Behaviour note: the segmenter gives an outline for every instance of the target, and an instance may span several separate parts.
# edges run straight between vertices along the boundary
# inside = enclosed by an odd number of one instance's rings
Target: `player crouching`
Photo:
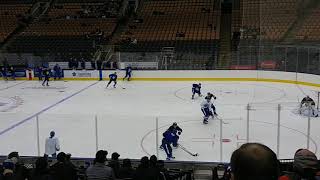
[[[192,99],[194,99],[194,95],[197,94],[198,94],[199,97],[203,96],[201,94],[201,83],[197,84],[193,84],[192,87],[192,91],[193,95],[192,93]]]
[[[303,98],[300,104],[300,109],[299,111],[301,115],[303,110],[304,111],[305,111],[310,107],[312,114],[312,116],[317,117],[318,117],[318,113],[315,107],[315,103],[313,99],[308,96],[307,96]]]
[[[115,71],[114,73],[109,75],[109,79],[110,79],[106,87],[107,89],[109,85],[113,82],[114,82],[114,83],[113,87],[116,88],[117,80],[117,74]]]
[[[201,104],[201,110],[203,113],[204,114],[203,121],[204,124],[208,124],[208,120],[210,116],[214,117],[214,115],[217,116],[216,109],[212,102],[211,103],[211,98],[207,97],[206,97],[204,101]]]

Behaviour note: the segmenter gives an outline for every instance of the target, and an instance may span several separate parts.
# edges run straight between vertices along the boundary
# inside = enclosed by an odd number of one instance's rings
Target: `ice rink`
[[[12,151],[17,151],[22,155],[38,155],[38,141],[41,156],[44,152],[44,142],[50,131],[54,130],[61,143],[61,151],[69,152],[75,157],[93,157],[97,149],[106,149],[111,153],[115,151],[119,153],[122,158],[140,158],[145,155],[155,154],[159,153],[160,159],[165,159],[165,153],[157,149],[156,134],[160,134],[157,141],[161,142],[162,133],[175,121],[183,130],[179,142],[191,151],[199,153],[198,157],[191,156],[179,148],[172,151],[177,160],[200,161],[220,161],[229,162],[231,154],[238,146],[246,142],[248,133],[250,142],[260,142],[268,145],[276,152],[279,147],[278,158],[292,158],[295,151],[299,148],[307,148],[308,124],[308,118],[297,113],[298,103],[305,95],[309,95],[316,100],[319,88],[292,84],[261,82],[202,82],[202,93],[211,92],[217,96],[216,104],[217,112],[222,120],[211,119],[207,125],[202,124],[202,113],[200,109],[200,104],[203,99],[196,96],[196,100],[191,100],[191,87],[193,82],[146,82],[138,81],[124,82],[120,81],[117,88],[105,88],[106,81],[64,81],[50,82],[50,87],[42,87],[38,81],[0,81],[0,142],[1,140],[0,154],[5,155]],[[318,144],[320,143],[320,118],[312,118],[310,120],[310,135],[309,148],[319,156]],[[277,125],[279,115],[281,127],[278,140],[278,130]],[[282,104],[280,114],[278,112],[278,104]],[[245,110],[250,102],[250,111]],[[37,138],[37,129],[39,129],[39,142]],[[249,127],[247,123],[249,113]]]

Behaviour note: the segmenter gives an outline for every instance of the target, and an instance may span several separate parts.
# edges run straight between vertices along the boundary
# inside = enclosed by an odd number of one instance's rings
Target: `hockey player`
[[[192,99],[194,99],[194,95],[197,94],[198,94],[200,98],[202,96],[201,93],[201,83],[198,84],[193,84],[192,87]]]
[[[44,79],[42,85],[43,86],[45,86],[45,82],[47,87],[48,86],[49,86],[48,82],[49,84],[50,74],[50,69],[48,68],[44,68],[43,71]]]
[[[303,107],[309,107],[311,106],[312,115],[316,117],[318,117],[318,113],[316,113],[315,104],[314,100],[308,96],[307,96],[303,98],[300,104],[300,114]]]
[[[206,97],[204,101],[201,104],[201,110],[203,113],[204,114],[203,121],[204,124],[208,124],[208,120],[210,116],[217,115],[215,107],[212,103],[210,99]]]
[[[216,96],[209,92],[208,92],[206,97],[204,98],[207,98],[211,100],[212,98],[216,99]]]
[[[53,71],[54,69],[54,80],[58,79],[59,81],[61,78],[61,69],[59,65],[60,64],[57,64],[55,65]]]
[[[179,126],[178,126],[176,122],[174,122],[173,125],[170,126],[169,129],[173,129],[173,133],[174,135],[172,145],[173,143],[173,147],[178,147],[178,142],[180,134],[181,136],[182,130]]]
[[[132,74],[132,68],[129,64],[129,66],[127,66],[125,70],[126,70],[126,74],[124,78],[123,77],[123,82],[127,77],[129,82]]]
[[[10,71],[12,80],[16,80],[16,78],[15,69],[12,65],[9,70]]]
[[[106,88],[108,88],[108,86],[112,83],[110,82],[114,82],[114,83],[113,87],[116,88],[117,80],[117,74],[115,71],[114,73],[109,75],[109,79],[110,79],[108,83]]]
[[[50,155],[54,158],[56,158],[56,152],[59,151],[60,151],[60,145],[59,141],[57,137],[55,137],[55,132],[53,131],[50,132],[50,137],[46,138],[45,145],[45,154],[49,156]]]
[[[167,158],[165,159],[170,160],[176,158],[172,156],[172,150],[171,143],[173,143],[175,134],[174,133],[174,129],[171,127],[163,133],[163,137],[161,147],[159,148],[162,148],[165,152],[167,156]]]
[[[38,80],[41,81],[42,81],[43,74],[43,70],[42,66],[39,66],[35,69],[38,74]]]
[[[7,75],[7,71],[5,67],[2,67],[1,69],[1,73],[4,80],[7,81],[8,80]]]

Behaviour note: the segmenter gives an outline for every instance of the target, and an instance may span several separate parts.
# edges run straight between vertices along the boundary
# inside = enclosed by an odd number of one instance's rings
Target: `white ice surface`
[[[111,152],[117,151],[124,158],[140,158],[145,155],[156,154],[156,118],[159,123],[159,143],[161,142],[162,132],[175,121],[184,129],[179,142],[193,152],[199,153],[199,157],[192,157],[180,149],[174,149],[173,153],[177,160],[206,161],[221,161],[228,162],[231,154],[237,147],[246,142],[247,128],[247,117],[246,104],[253,103],[249,115],[249,142],[262,142],[277,152],[277,128],[278,114],[277,107],[280,102],[283,108],[280,114],[281,120],[279,154],[279,158],[292,158],[295,151],[299,148],[307,148],[307,135],[308,119],[296,113],[297,103],[307,94],[316,99],[316,91],[320,90],[314,87],[300,86],[292,84],[253,82],[202,82],[202,93],[213,92],[217,97],[216,106],[219,116],[223,119],[222,128],[222,136],[223,142],[220,142],[220,120],[210,120],[208,125],[203,125],[200,107],[201,97],[191,101],[191,86],[193,82],[119,82],[118,87],[106,89],[106,82],[84,81],[79,82],[71,81],[50,82],[50,87],[42,87],[40,83],[35,81],[24,81],[8,82],[0,81],[0,139],[1,143],[0,154],[5,155],[12,151],[18,151],[22,155],[37,155],[37,132],[36,115],[38,113],[40,141],[40,154],[44,154],[44,142],[50,131],[54,129],[61,142],[61,151],[69,152],[75,157],[94,157],[96,150],[95,118],[98,123],[98,148],[107,150]],[[320,155],[318,145],[320,141],[320,118],[311,118],[310,149]],[[159,150],[160,159],[164,159],[165,155],[163,151]]]

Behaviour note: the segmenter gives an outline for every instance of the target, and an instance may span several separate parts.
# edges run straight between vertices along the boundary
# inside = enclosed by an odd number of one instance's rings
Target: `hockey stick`
[[[183,146],[180,144],[177,145],[181,148],[181,149],[187,153],[192,156],[198,156],[198,153],[193,153],[188,150]]]
[[[219,117],[216,115],[217,116],[213,116],[215,117],[219,120],[224,124],[230,124],[226,122],[224,121],[223,120],[223,119]]]

